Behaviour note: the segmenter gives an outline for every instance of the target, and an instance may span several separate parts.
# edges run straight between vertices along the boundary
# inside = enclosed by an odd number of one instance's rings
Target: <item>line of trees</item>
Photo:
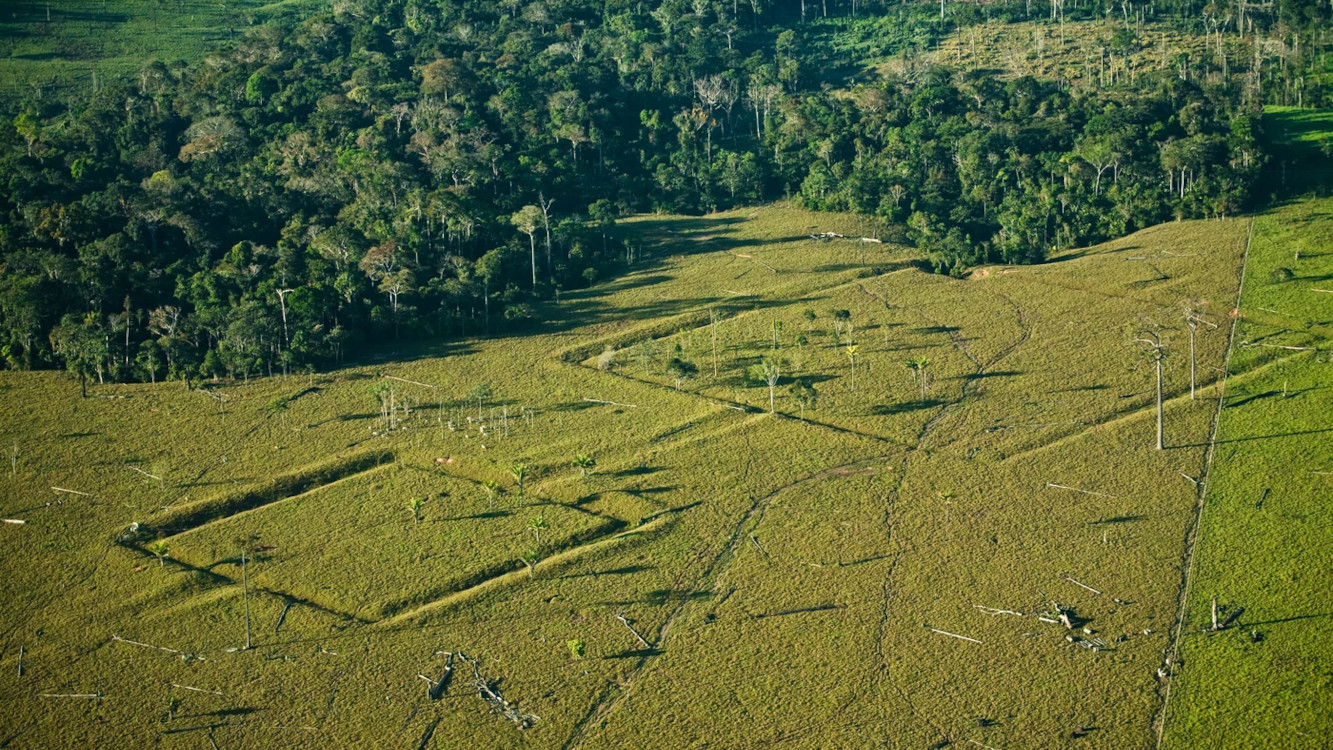
[[[14,103],[0,139],[0,361],[12,368],[64,366],[87,380],[240,377],[336,363],[368,341],[513,331],[540,319],[545,299],[623,271],[633,253],[614,226],[618,217],[641,210],[696,212],[786,197],[808,207],[873,215],[901,227],[891,239],[914,243],[944,272],[987,260],[1039,263],[1050,251],[1122,234],[1164,219],[1228,214],[1244,207],[1262,158],[1256,112],[1224,84],[1164,72],[1092,94],[1029,78],[1000,82],[988,75],[917,66],[872,83],[832,88],[823,65],[868,29],[895,29],[881,39],[878,54],[915,49],[949,29],[932,4],[826,3],[818,15],[858,15],[832,40],[797,3],[593,0],[344,0],[303,20],[258,26],[230,50],[193,65],[148,64],[131,82],[64,99],[39,95]]]

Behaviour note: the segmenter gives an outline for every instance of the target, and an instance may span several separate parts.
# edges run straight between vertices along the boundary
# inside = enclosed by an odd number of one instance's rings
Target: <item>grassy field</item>
[[[1228,384],[1212,474],[1201,519],[1164,731],[1165,747],[1323,747],[1332,729],[1327,701],[1333,682],[1324,627],[1331,616],[1326,593],[1332,588],[1333,538],[1329,536],[1328,499],[1333,491],[1333,453],[1328,438],[1333,402],[1329,389],[1329,345],[1333,327],[1333,199],[1294,200],[1256,218],[1230,371],[1250,374]],[[1287,146],[1277,157],[1291,167],[1283,175],[1288,186],[1327,188],[1327,160],[1318,158],[1328,142],[1330,112],[1283,109],[1269,111],[1268,126]],[[1212,607],[1215,596],[1224,630],[1212,630]]]
[[[546,328],[531,335],[402,350],[330,374],[208,385],[214,397],[170,384],[101,386],[80,400],[76,383],[51,373],[0,373],[7,469],[0,478],[0,516],[27,523],[0,525],[0,701],[0,743],[7,747],[252,746],[598,747],[938,745],[1148,747],[1162,690],[1157,677],[1179,602],[1182,542],[1194,516],[1227,340],[1225,328],[1198,338],[1199,397],[1190,400],[1181,303],[1191,298],[1220,323],[1234,304],[1249,220],[1167,224],[1036,267],[982,267],[967,280],[924,274],[900,247],[809,237],[825,230],[858,237],[855,219],[775,206],[701,217],[644,217],[623,223],[651,258],[629,276],[563,297]],[[438,679],[449,653],[462,651],[535,723],[526,733],[487,709],[462,661],[442,700],[430,700],[420,673]],[[1131,340],[1133,330],[1159,324],[1173,355],[1166,360],[1166,451],[1153,450],[1153,372]],[[752,367],[763,356],[783,361],[773,401]],[[813,384],[820,397],[804,414],[787,389],[795,377]],[[370,390],[391,384],[398,421],[390,426]],[[678,384],[666,367],[672,357],[694,362],[699,374]],[[597,460],[587,477],[570,463],[581,452]],[[245,645],[246,580],[253,650]],[[1049,621],[1065,609],[1074,629]],[[522,495],[511,469],[526,466]]]
[[[1200,35],[1181,32],[1168,23],[1147,23],[1127,43],[1117,44],[1113,37],[1125,27],[1117,14],[1104,21],[1080,21],[1061,24],[1045,22],[1006,23],[994,21],[962,28],[945,38],[926,58],[939,64],[966,69],[988,69],[1005,77],[1030,76],[1064,82],[1074,88],[1099,88],[1130,81],[1147,72],[1173,69],[1183,55],[1192,61],[1216,59],[1217,72],[1210,74],[1220,80],[1221,64],[1216,43]],[[1237,59],[1244,61],[1249,47],[1234,36],[1221,41],[1234,69]],[[876,66],[877,70],[891,70],[902,65],[901,61],[890,60]]]
[[[149,61],[171,62],[195,59],[218,45],[243,33],[246,28],[269,19],[320,5],[319,0],[161,0],[50,0],[10,0],[0,11],[0,91],[21,91],[38,87],[92,86],[95,74],[100,84],[134,75]]]

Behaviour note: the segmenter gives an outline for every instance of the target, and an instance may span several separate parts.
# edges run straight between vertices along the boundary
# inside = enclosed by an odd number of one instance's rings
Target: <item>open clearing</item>
[[[168,3],[150,0],[9,0],[0,13],[0,89],[23,89],[50,86],[63,87],[104,85],[116,79],[128,79],[154,60],[169,63],[201,57],[224,41],[239,37],[246,29],[262,21],[286,14],[299,13],[314,4],[309,0],[172,0]]]
[[[921,272],[894,246],[808,237],[822,231],[856,235],[855,220],[774,207],[696,218],[645,217],[631,223],[654,259],[620,280],[565,296],[549,329],[528,336],[456,343],[325,374],[210,386],[216,399],[175,384],[102,386],[82,401],[73,382],[49,373],[5,373],[3,516],[27,522],[3,527],[3,634],[0,739],[8,747],[86,747],[94,738],[168,747],[267,745],[426,746],[574,747],[786,744],[811,747],[981,742],[997,748],[1078,743],[1093,747],[1147,747],[1181,584],[1182,543],[1194,517],[1249,219],[1164,225],[1036,267],[985,267],[963,281]],[[540,717],[527,733],[493,714],[460,676],[437,702],[417,674],[440,675],[444,651],[468,653],[522,711]],[[1164,326],[1167,451],[1153,451],[1153,374],[1129,335],[1152,322]],[[1181,302],[1189,298],[1220,326],[1198,336],[1198,398],[1191,400]],[[1269,378],[1271,364],[1234,357],[1228,398]],[[253,650],[246,652],[238,538],[249,538]],[[369,389],[385,382],[410,409],[391,430]],[[783,360],[771,416],[767,385],[746,374],[763,355]],[[804,415],[786,388],[793,376],[814,384],[820,398]],[[672,357],[694,362],[699,373],[678,383],[665,367]],[[1042,620],[1058,604],[1072,613],[1075,629]],[[162,565],[146,548],[156,536],[170,545]],[[596,458],[586,478],[570,462],[580,452]],[[527,465],[522,498],[509,468]],[[264,410],[274,397],[292,397],[284,413]],[[907,364],[925,356],[925,385]],[[586,642],[584,658],[571,657],[570,639]],[[113,635],[188,655],[114,641]],[[184,699],[169,719],[167,695]],[[116,543],[136,521],[139,536]]]

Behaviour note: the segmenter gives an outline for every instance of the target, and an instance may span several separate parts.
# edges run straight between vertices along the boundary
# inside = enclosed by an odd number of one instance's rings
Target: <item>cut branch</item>
[[[1068,576],[1064,576],[1064,579],[1070,582],[1095,594],[1100,595],[1102,594],[1102,592],[1084,584]]]
[[[110,640],[114,642],[122,643],[184,656],[184,652],[177,650],[122,638],[117,635],[113,635]]]
[[[51,488],[53,491],[91,497],[92,493],[85,492],[53,486]]]
[[[223,693],[219,691],[211,690],[188,686],[175,683],[170,683],[171,686],[177,688],[192,691],[210,694],[218,696],[223,696]]]
[[[932,627],[929,625],[925,625],[926,628],[932,632],[978,644],[984,643],[980,640]]]
[[[597,399],[585,397],[582,400],[586,402],[619,406],[629,408],[639,408],[637,405]]]
[[[1003,615],[1026,616],[1024,613],[1005,609],[1000,609],[974,604],[973,607],[987,614],[992,615]]]
[[[650,643],[646,641],[640,633],[634,628],[629,620],[624,617],[623,613],[617,613],[614,617],[618,620],[632,633],[642,646],[644,649],[652,649],[653,647]]]
[[[1054,488],[1068,490],[1090,495],[1111,498],[1116,498],[1116,496],[1114,495],[1076,488],[1048,482],[1046,485],[1047,488]]]
[[[428,384],[388,375],[382,375],[382,379],[387,379],[419,386],[431,389],[438,389],[438,386]]]
[[[155,475],[145,471],[133,466],[125,467],[140,474],[155,480],[161,481],[161,477]]]

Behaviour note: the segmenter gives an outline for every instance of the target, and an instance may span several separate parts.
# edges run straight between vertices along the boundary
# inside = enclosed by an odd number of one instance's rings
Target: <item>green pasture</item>
[[[1329,500],[1333,495],[1333,448],[1328,440],[1333,403],[1328,345],[1333,317],[1333,292],[1318,292],[1333,285],[1333,201],[1319,198],[1275,208],[1256,219],[1230,370],[1251,375],[1228,383],[1211,479],[1201,517],[1196,553],[1165,727],[1165,747],[1322,747],[1333,728],[1326,699],[1333,687],[1325,628],[1331,616],[1327,593],[1332,588],[1333,540],[1329,534]],[[1223,630],[1213,631],[1212,602],[1216,596]]]
[[[0,89],[13,91],[48,87],[90,87],[121,79],[127,80],[152,61],[170,63],[196,60],[226,41],[239,38],[249,27],[283,15],[297,13],[320,4],[312,0],[62,0],[12,0],[0,8]]]
[[[1156,675],[1169,641],[1181,584],[1182,542],[1192,522],[1249,221],[1172,223],[1035,267],[990,267],[958,280],[917,271],[904,249],[862,240],[856,219],[772,206],[703,217],[643,217],[624,223],[648,257],[631,275],[563,297],[542,331],[396,351],[332,373],[241,382],[96,386],[80,400],[77,383],[52,373],[2,373],[6,464],[0,484],[3,535],[2,620],[0,740],[14,747],[257,745],[575,747],[789,744],[808,747],[936,744],[1149,746],[1162,687]],[[535,724],[522,732],[479,699],[463,661],[441,701],[426,696],[451,652],[465,652]],[[1166,451],[1153,450],[1153,375],[1132,334],[1158,326],[1171,352],[1165,363]],[[1198,335],[1197,398],[1190,400],[1183,305],[1189,299],[1220,327]],[[770,415],[767,384],[751,376],[764,357],[783,362]],[[799,377],[818,392],[803,414],[789,387]],[[677,388],[671,358],[697,365]],[[252,649],[244,650],[247,579]],[[596,461],[586,475],[572,463],[580,453]],[[1048,619],[1072,612],[1074,630]],[[393,423],[380,405],[392,388]],[[512,468],[525,466],[522,496]]]

